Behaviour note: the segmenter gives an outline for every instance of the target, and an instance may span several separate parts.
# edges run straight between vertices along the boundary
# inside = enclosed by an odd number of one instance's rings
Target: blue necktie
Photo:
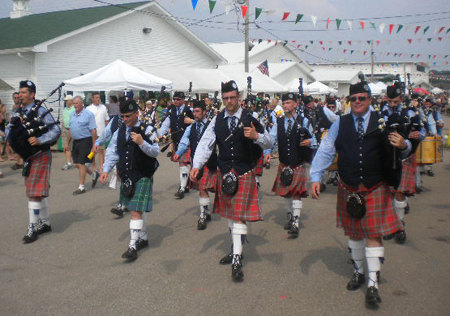
[[[361,117],[359,117],[358,119],[357,117],[358,127],[358,132],[357,130],[359,137],[360,142],[363,139],[364,135],[363,120],[365,120]]]

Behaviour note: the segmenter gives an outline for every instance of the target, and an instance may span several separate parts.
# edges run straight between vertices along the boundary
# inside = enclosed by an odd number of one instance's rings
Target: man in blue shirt
[[[393,208],[392,197],[387,177],[394,172],[392,168],[392,148],[389,144],[401,150],[399,157],[405,158],[409,155],[412,144],[396,132],[384,133],[379,130],[379,118],[376,112],[369,111],[372,100],[370,88],[366,82],[361,82],[350,86],[351,113],[343,116],[333,123],[326,137],[322,142],[311,166],[312,196],[318,199],[320,192],[320,181],[325,171],[332,163],[337,152],[338,156],[338,170],[340,181],[338,188],[337,207],[337,226],[344,228],[345,235],[349,237],[348,245],[354,268],[354,274],[347,286],[347,290],[354,291],[360,288],[365,282],[364,261],[367,260],[368,271],[368,286],[366,294],[366,303],[373,305],[380,303],[381,299],[378,293],[378,284],[380,267],[384,259],[384,250],[381,237],[404,229]]]
[[[97,137],[95,118],[92,113],[84,108],[83,99],[79,96],[77,96],[73,99],[75,110],[70,119],[70,129],[65,148],[67,150],[70,140],[73,139],[72,152],[72,157],[75,167],[79,169],[79,177],[80,183],[78,189],[72,193],[75,195],[79,195],[86,192],[84,182],[85,184],[86,173],[92,176],[92,188],[94,188],[97,182],[99,175],[98,171],[93,171],[85,165],[90,162],[89,154],[93,151],[93,147],[94,141]]]

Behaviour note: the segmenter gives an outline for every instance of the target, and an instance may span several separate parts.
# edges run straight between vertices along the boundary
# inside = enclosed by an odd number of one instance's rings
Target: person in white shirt
[[[94,114],[97,128],[97,135],[101,135],[105,128],[108,123],[109,119],[106,106],[101,104],[100,93],[98,92],[92,92],[92,104],[86,108]],[[105,158],[105,145],[99,146],[97,153],[98,153],[99,161],[99,169],[101,173],[103,170],[103,166]],[[96,170],[95,156],[92,161],[92,170]]]

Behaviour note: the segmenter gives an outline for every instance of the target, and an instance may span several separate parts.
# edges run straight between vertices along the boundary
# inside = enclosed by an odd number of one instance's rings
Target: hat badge
[[[396,91],[397,94],[400,94],[401,92],[399,88],[397,88]]]
[[[237,87],[236,83],[233,82],[232,85],[233,88],[236,89],[237,89]]]
[[[363,86],[364,90],[368,91],[369,90],[369,86],[367,85],[365,85]]]
[[[34,85],[33,84],[31,81],[27,81],[27,85],[30,86]]]

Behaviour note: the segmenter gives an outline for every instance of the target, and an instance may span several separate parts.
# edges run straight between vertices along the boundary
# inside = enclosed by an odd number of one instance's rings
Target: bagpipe
[[[55,120],[51,113],[54,108],[47,108],[45,102],[57,91],[61,89],[64,83],[62,83],[52,91],[43,100],[34,100],[34,105],[27,113],[21,104],[21,106],[16,113],[16,115],[12,117],[9,126],[9,133],[7,139],[12,149],[25,160],[42,150],[49,150],[52,145],[56,144],[61,133],[60,124],[59,120]],[[32,146],[28,141],[29,138],[34,137],[38,138],[47,132],[54,125],[58,126],[59,133],[52,142],[48,144]],[[44,117],[50,116],[52,122],[48,123],[44,122]]]

